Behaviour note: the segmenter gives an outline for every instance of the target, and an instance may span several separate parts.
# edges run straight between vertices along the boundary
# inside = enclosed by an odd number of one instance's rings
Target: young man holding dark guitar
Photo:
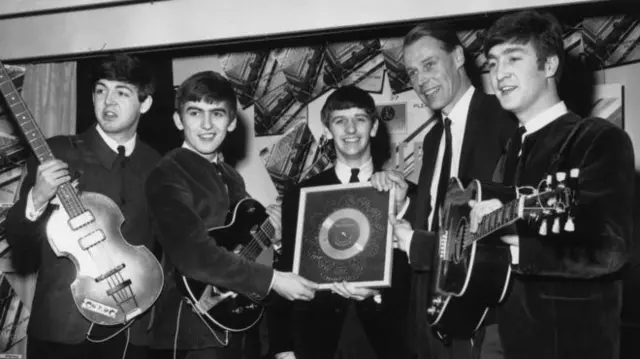
[[[134,257],[118,270],[117,264],[125,263],[126,253],[116,250],[125,246],[122,237],[131,244],[153,248],[154,240],[145,199],[143,195],[146,176],[160,159],[159,154],[137,137],[136,132],[141,116],[151,108],[154,89],[154,79],[147,66],[134,57],[119,55],[104,60],[94,74],[93,101],[97,125],[77,136],[58,136],[47,140],[48,147],[37,139],[40,134],[25,113],[15,114],[35,152],[27,163],[27,175],[20,189],[20,199],[9,211],[5,222],[8,241],[19,258],[27,254],[39,261],[39,270],[28,328],[27,356],[31,359],[58,358],[106,358],[142,358],[146,358],[149,314],[129,313],[137,318],[130,327],[98,325],[115,317],[145,296],[144,291],[157,291],[149,303],[154,301],[162,288],[162,272],[158,262],[148,250],[142,250],[145,260]],[[75,238],[67,226],[77,226],[81,231],[92,227],[91,217],[70,199],[76,195],[69,182],[74,178],[78,179],[80,194],[94,192],[106,196],[106,206],[96,208],[91,214],[97,222],[104,221],[105,215],[112,216],[103,227]],[[90,290],[84,291],[86,283],[107,286],[110,296],[127,303],[89,299]],[[106,240],[95,235],[117,233],[122,230],[121,242],[113,247],[115,235]],[[80,285],[70,289],[73,280],[84,275],[85,281]],[[60,258],[67,251],[78,266],[68,259]],[[143,276],[137,280],[128,275],[136,271]],[[144,288],[147,283],[157,283],[157,288]],[[149,261],[152,267],[137,267],[141,263]],[[8,102],[15,101],[16,97],[9,95]],[[96,317],[93,324],[86,316]],[[120,211],[126,220],[120,229],[122,222]],[[96,279],[110,271],[102,280]],[[105,266],[106,261],[115,266]],[[75,210],[79,216],[71,216]],[[146,278],[146,273],[155,277]]]
[[[513,186],[539,189],[548,176],[561,172],[568,178],[572,173],[577,176],[576,207],[572,209],[573,224],[566,225],[566,218],[560,218],[557,226],[552,219],[545,228],[523,220],[516,222],[515,233],[503,236],[502,240],[512,248],[513,287],[506,300],[498,309],[498,319],[501,342],[507,359],[575,359],[579,358],[614,359],[619,358],[620,320],[622,297],[622,284],[619,272],[626,262],[633,237],[634,151],[629,137],[623,129],[603,119],[591,117],[582,118],[569,110],[558,94],[558,84],[565,57],[561,25],[551,15],[530,11],[524,11],[502,17],[486,31],[483,50],[488,60],[491,84],[502,106],[516,115],[524,132],[512,141],[512,146],[497,168],[496,179]],[[498,199],[472,203],[471,231],[475,231],[483,216],[503,206]]]
[[[407,329],[410,271],[405,253],[394,251],[392,279],[393,287],[382,291],[366,288],[357,288],[346,282],[334,283],[331,291],[317,293],[315,299],[309,302],[286,302],[278,297],[268,309],[267,316],[270,340],[270,348],[276,359],[351,359],[375,357],[380,359],[409,358],[407,339]],[[380,147],[373,149],[374,141],[380,138],[380,123],[373,98],[366,92],[354,86],[345,86],[337,89],[328,97],[321,111],[323,135],[335,149],[336,159],[332,167],[300,183],[294,188],[285,193],[283,205],[283,221],[288,224],[283,229],[282,254],[276,265],[282,270],[291,270],[295,245],[298,205],[301,188],[369,181],[374,170],[379,170],[390,154],[377,152]],[[381,142],[390,140],[382,135]]]
[[[242,178],[236,170],[221,159],[221,146],[230,131],[235,130],[237,123],[237,98],[231,83],[218,73],[209,71],[193,74],[177,88],[174,120],[176,127],[184,133],[184,145],[167,153],[147,179],[146,195],[165,257],[166,286],[158,303],[153,331],[153,358],[216,358],[255,358],[259,356],[253,349],[251,332],[231,332],[206,319],[201,307],[211,307],[216,301],[211,298],[215,291],[225,289],[256,302],[263,301],[272,290],[288,300],[310,300],[314,297],[316,284],[292,273],[274,270],[269,266],[248,259],[243,255],[259,246],[251,244],[235,253],[221,245],[225,242],[233,242],[234,238],[226,238],[219,232],[209,230],[226,226],[228,214],[234,212],[234,207],[249,196]],[[178,287],[184,283],[183,277],[216,287],[187,300]],[[279,228],[280,212],[272,208],[266,210],[268,222]],[[250,224],[239,223],[248,232],[252,229]],[[276,228],[274,242],[280,238],[280,229]],[[229,308],[229,311],[242,312],[245,308]],[[262,241],[260,247],[270,245]],[[224,298],[218,305],[226,305]]]

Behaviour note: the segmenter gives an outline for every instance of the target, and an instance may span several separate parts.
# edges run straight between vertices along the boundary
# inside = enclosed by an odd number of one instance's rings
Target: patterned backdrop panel
[[[353,84],[369,92],[375,100],[392,144],[392,157],[387,166],[403,171],[409,180],[416,181],[420,169],[422,140],[430,126],[431,112],[419,100],[412,90],[403,65],[402,37],[366,39],[344,42],[326,42],[299,47],[264,49],[255,52],[231,53],[174,62],[174,71],[183,73],[188,69],[180,67],[183,62],[193,66],[195,61],[208,62],[212,70],[220,69],[232,81],[245,115],[252,118],[256,159],[244,166],[263,166],[269,175],[274,188],[280,193],[289,185],[294,184],[328,167],[334,158],[331,146],[321,146],[322,129],[320,110],[329,93],[339,86]],[[623,15],[587,18],[581,20],[563,23],[565,48],[569,54],[576,57],[591,71],[638,61],[640,57],[640,19],[634,15]],[[618,85],[597,85],[592,111],[622,126],[622,87]],[[485,29],[468,28],[457,32],[472,62],[486,75],[485,58],[482,51]],[[485,83],[485,91],[490,92]]]

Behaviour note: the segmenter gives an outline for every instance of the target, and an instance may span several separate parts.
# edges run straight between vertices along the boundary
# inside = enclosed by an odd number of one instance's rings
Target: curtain
[[[22,90],[22,96],[45,137],[49,138],[58,135],[74,134],[76,130],[76,62],[65,62],[63,63],[51,63],[27,65]],[[6,273],[6,278],[19,298],[26,307],[29,311],[33,298],[37,274],[21,275],[14,273]],[[10,349],[7,353],[20,354],[26,359],[26,340],[22,340]],[[26,321],[21,323],[26,326]]]
[[[43,133],[48,138],[57,135],[63,135],[74,134],[76,129],[76,62],[65,62],[63,63],[51,63],[27,65],[22,92],[22,96]]]

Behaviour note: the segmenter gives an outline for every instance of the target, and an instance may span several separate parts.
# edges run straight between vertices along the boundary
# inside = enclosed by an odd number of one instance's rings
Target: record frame
[[[368,182],[319,186],[302,188],[300,192],[293,263],[293,272],[319,284],[319,290],[331,289],[332,283],[346,281],[357,287],[378,288],[390,287],[393,254],[392,229],[388,216],[394,216],[395,190],[379,191]]]

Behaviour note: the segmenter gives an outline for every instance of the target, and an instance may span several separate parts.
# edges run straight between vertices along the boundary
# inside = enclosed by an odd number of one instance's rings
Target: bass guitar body
[[[85,210],[78,216],[72,219],[62,207],[55,209],[48,221],[46,231],[50,245],[58,256],[66,256],[73,262],[77,270],[77,276],[70,286],[74,301],[81,314],[88,320],[94,323],[107,326],[124,324],[149,309],[160,295],[163,285],[164,277],[161,265],[149,249],[142,245],[134,246],[128,243],[123,237],[120,230],[124,218],[118,206],[110,199],[102,194],[87,192],[78,195]]]

